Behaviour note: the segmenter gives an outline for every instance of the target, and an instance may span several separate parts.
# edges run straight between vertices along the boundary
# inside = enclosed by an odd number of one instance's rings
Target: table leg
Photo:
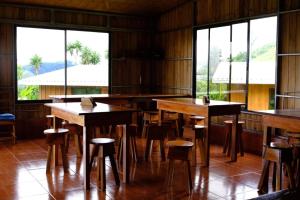
[[[88,127],[84,126],[83,127],[83,170],[84,188],[85,190],[89,190],[90,188],[90,170],[89,166],[90,158],[90,153],[89,142],[90,140],[89,131]]]
[[[231,135],[232,133],[231,142],[231,161],[233,162],[237,161],[237,135],[238,119],[238,115],[235,115],[233,121],[232,131]]]
[[[123,182],[125,183],[129,183],[130,171],[130,162],[129,147],[129,136],[126,132],[126,124],[122,125],[123,131],[123,138],[122,136],[123,142],[123,147],[122,145],[123,151]],[[128,149],[127,147],[128,145]]]

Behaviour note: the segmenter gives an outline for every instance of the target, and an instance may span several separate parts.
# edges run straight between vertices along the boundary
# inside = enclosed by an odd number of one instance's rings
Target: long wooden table
[[[51,95],[50,97],[53,101],[54,102],[78,102],[80,101],[82,97],[92,97],[95,101],[103,103],[116,104],[120,105],[123,104],[135,103],[144,102],[150,102],[155,98],[180,98],[191,97],[190,95],[182,94],[81,94],[77,95]]]
[[[128,148],[128,136],[126,133],[126,124],[130,124],[132,120],[132,113],[136,110],[123,107],[99,103],[94,107],[82,107],[79,102],[70,102],[68,103],[49,103],[45,105],[51,108],[51,114],[59,118],[79,125],[83,127],[83,168],[84,188],[89,190],[90,186],[90,170],[89,166],[90,154],[89,146],[90,142],[90,136],[91,128],[95,126],[106,125],[123,125],[123,166],[122,170],[123,174],[123,181],[127,183],[129,180],[129,170],[130,166]]]
[[[160,120],[163,116],[162,111],[169,111],[187,114],[192,115],[200,115],[205,117],[204,123],[206,127],[206,136],[204,144],[205,151],[204,156],[205,154],[204,162],[204,166],[209,166],[210,146],[211,117],[213,116],[230,115],[234,115],[234,121],[232,129],[233,132],[231,144],[232,144],[231,153],[231,161],[237,161],[237,145],[236,143],[237,133],[236,129],[239,115],[241,111],[241,106],[245,104],[240,103],[220,101],[212,101],[208,104],[203,103],[202,99],[186,98],[171,98],[167,99],[154,99],[157,103],[157,107],[159,110]]]
[[[284,129],[285,130],[292,132],[300,132],[300,110],[266,110],[264,111],[259,111],[258,113],[263,115],[262,118],[262,123],[264,127],[263,142],[264,147],[270,144],[272,136],[272,128]]]

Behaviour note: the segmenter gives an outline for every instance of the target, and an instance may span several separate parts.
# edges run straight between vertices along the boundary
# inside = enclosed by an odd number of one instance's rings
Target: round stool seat
[[[202,129],[207,128],[203,125],[194,125],[193,128],[196,129]]]
[[[95,144],[99,144],[97,145],[104,144],[110,144],[115,142],[115,140],[110,138],[95,138],[93,139],[92,139],[90,143]]]
[[[233,120],[225,120],[224,123],[227,124],[232,124],[233,122]],[[246,122],[241,120],[240,120],[239,119],[238,124],[244,124]]]
[[[204,116],[200,116],[196,115],[194,116],[193,116],[188,117],[192,120],[197,120],[195,121],[199,120],[203,120],[206,118]]]
[[[193,146],[193,142],[182,140],[172,140],[174,141],[169,141],[167,142],[167,146],[172,147],[191,147]]]
[[[291,144],[279,142],[271,142],[270,145],[271,148],[280,149],[292,149],[293,147]]]
[[[50,134],[61,134],[66,133],[70,130],[62,128],[57,128],[59,129],[48,129],[44,130],[44,134],[47,134],[45,135]]]

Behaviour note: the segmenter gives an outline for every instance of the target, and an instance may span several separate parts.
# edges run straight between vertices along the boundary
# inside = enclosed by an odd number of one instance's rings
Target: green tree
[[[75,42],[69,43],[67,45],[67,52],[70,52],[71,57],[72,56],[74,55],[75,57],[75,61],[76,65],[78,62],[78,58],[79,54],[82,50],[83,47],[80,41],[76,40]],[[74,53],[75,50],[75,55]]]
[[[21,80],[23,78],[24,72],[23,67],[21,65],[17,65],[17,80]]]
[[[82,49],[81,56],[81,63],[84,64],[93,64],[95,65],[99,63],[100,61],[100,55],[95,51],[93,51],[87,47],[85,47]]]
[[[236,56],[232,57],[232,62],[246,62],[247,58],[247,52],[239,52]]]
[[[33,65],[35,72],[36,76],[39,72],[40,66],[42,62],[42,58],[36,54],[30,59],[30,65]]]

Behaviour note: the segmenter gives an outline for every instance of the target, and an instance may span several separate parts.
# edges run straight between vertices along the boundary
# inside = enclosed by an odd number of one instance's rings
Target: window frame
[[[14,29],[14,54],[13,59],[14,79],[15,88],[14,86],[15,102],[17,104],[29,104],[27,103],[33,104],[48,103],[53,101],[49,98],[50,99],[32,100],[19,100],[18,97],[18,90],[17,69],[17,27],[26,28],[47,29],[64,31],[64,49],[64,59],[65,57],[64,64],[65,73],[64,75],[65,77],[64,94],[61,95],[66,95],[68,85],[66,80],[67,74],[67,61],[66,63],[67,55],[66,47],[67,41],[67,31],[83,31],[89,32],[104,33],[108,34],[108,93],[111,93],[111,82],[112,80],[111,63],[111,31],[105,31],[101,30],[89,29],[66,27],[53,27],[45,26],[33,25],[15,24]]]
[[[253,110],[248,110],[248,97],[249,89],[248,91],[249,83],[249,77],[250,55],[250,21],[253,20],[262,19],[272,17],[276,17],[277,24],[275,28],[276,28],[276,40],[275,47],[276,45],[275,58],[275,81],[274,104],[274,109],[278,108],[277,107],[277,101],[276,96],[278,89],[278,28],[279,24],[278,20],[279,20],[278,14],[270,14],[266,15],[246,18],[237,20],[207,24],[200,26],[194,26],[193,29],[193,70],[192,79],[193,77],[192,84],[192,97],[196,99],[197,85],[197,31],[200,30],[208,29],[208,58],[209,60],[210,53],[211,33],[211,29],[220,27],[229,26],[230,28],[230,43],[232,43],[232,26],[236,24],[247,23],[247,47],[246,70],[246,82],[245,93],[246,91],[245,98],[245,106],[243,110],[251,112],[256,112]],[[210,92],[209,83],[209,79],[210,65],[208,60],[207,81],[207,86],[206,90],[208,95]],[[229,87],[231,91],[231,77],[229,83]],[[230,77],[231,75],[231,63],[230,65]],[[231,92],[228,93],[230,97]],[[230,58],[232,55],[230,53]]]

